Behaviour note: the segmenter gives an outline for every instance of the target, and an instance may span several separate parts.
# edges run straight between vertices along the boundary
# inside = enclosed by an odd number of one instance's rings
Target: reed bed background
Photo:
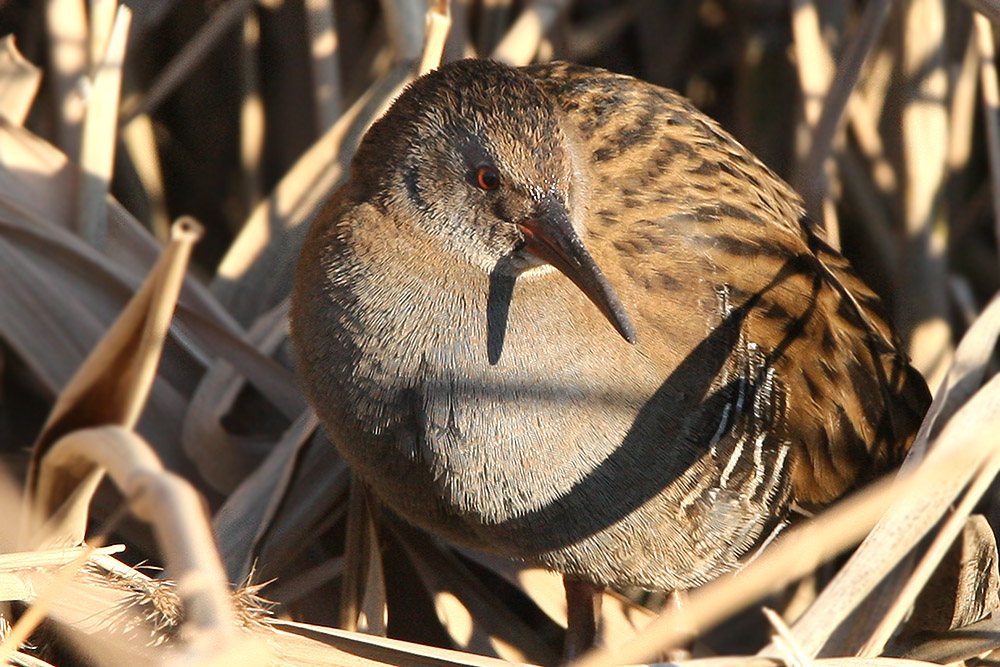
[[[561,584],[556,575],[454,548],[385,514],[357,483],[321,432],[294,383],[287,340],[287,296],[298,246],[316,205],[344,178],[362,132],[409,80],[443,60],[487,55],[517,64],[560,58],[606,67],[680,90],[800,190],[811,214],[887,302],[914,360],[937,395],[899,483],[880,483],[790,530],[744,569],[693,592],[684,607],[662,611],[664,596],[632,590],[606,594],[603,611],[604,648],[580,661],[587,667],[660,659],[672,645],[691,649],[672,656],[694,665],[894,666],[919,663],[990,663],[999,644],[995,477],[1000,469],[1000,381],[995,377],[1000,303],[991,300],[1000,285],[1000,96],[994,55],[997,0],[624,0],[335,0],[133,0],[9,0],[0,8],[0,253],[0,562],[0,658],[22,665],[130,664],[447,665],[555,664],[566,619]],[[869,535],[857,552],[822,567]]]

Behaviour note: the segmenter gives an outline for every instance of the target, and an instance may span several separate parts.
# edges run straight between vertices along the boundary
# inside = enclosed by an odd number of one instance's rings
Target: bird
[[[517,67],[486,59],[466,59],[444,65],[412,82],[364,135],[351,164],[350,176],[321,207],[303,243],[292,290],[289,331],[302,389],[343,458],[385,505],[409,522],[456,544],[513,558],[563,574],[569,607],[571,656],[594,642],[593,595],[606,587],[684,592],[737,567],[795,512],[818,509],[898,465],[907,451],[930,399],[923,377],[911,366],[879,300],[805,213],[799,196],[746,148],[679,94],[626,75],[563,61]]]

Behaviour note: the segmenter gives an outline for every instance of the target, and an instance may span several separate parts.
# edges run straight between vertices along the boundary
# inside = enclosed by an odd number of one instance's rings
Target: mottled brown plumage
[[[886,471],[901,460],[929,400],[925,384],[904,358],[875,296],[805,220],[799,196],[718,126],[673,92],[606,71],[559,63],[516,68],[473,59],[445,66],[413,84],[365,137],[348,180],[322,210],[305,243],[292,298],[292,336],[305,389],[335,444],[386,504],[411,521],[456,542],[523,559],[599,585],[670,589],[693,587],[733,567],[783,515],[791,502],[818,507]]]

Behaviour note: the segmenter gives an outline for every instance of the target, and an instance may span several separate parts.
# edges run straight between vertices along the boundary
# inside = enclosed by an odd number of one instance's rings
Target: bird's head
[[[538,85],[520,70],[489,60],[463,60],[443,66],[413,83],[368,132],[357,152],[356,173],[379,174],[365,185],[375,201],[398,225],[401,231],[428,240],[445,253],[490,273],[501,261],[518,272],[547,262],[559,270],[581,289],[627,341],[635,342],[634,327],[619,299],[585,247],[571,216],[574,193],[574,162],[555,107]]]

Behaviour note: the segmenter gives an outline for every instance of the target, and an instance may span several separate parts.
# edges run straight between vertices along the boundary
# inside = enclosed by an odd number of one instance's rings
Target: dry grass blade
[[[8,35],[0,41],[0,115],[15,124],[22,125],[35,98],[42,78],[42,71],[23,57],[18,50],[13,35]]]
[[[24,644],[30,635],[44,619],[52,600],[63,593],[76,573],[83,567],[93,554],[95,546],[87,546],[68,564],[62,567],[52,583],[18,621],[4,639],[0,649],[0,664],[7,664],[10,657],[20,646]]]
[[[134,427],[149,393],[191,250],[201,231],[194,221],[182,220],[174,226],[174,238],[144,284],[59,396],[34,447],[28,483],[29,493],[34,497],[38,468],[53,442],[73,430],[101,424],[117,424],[130,428]],[[38,503],[33,508],[43,517],[50,517],[71,494],[78,480],[70,475],[52,487],[52,493],[33,499]],[[50,540],[77,542],[81,541],[87,508],[82,506],[65,523],[47,536]]]
[[[74,185],[75,172],[64,155],[55,148],[35,135],[4,117],[0,117],[0,208],[30,219],[70,228],[73,219]]]
[[[992,190],[994,194],[992,198],[996,238],[1000,239],[1000,89],[996,64],[993,27],[985,15],[976,13],[974,27],[980,58],[980,71],[982,98],[988,146],[988,152]]]
[[[285,633],[306,637],[338,649],[339,654],[327,654],[323,657],[331,662],[317,662],[312,664],[336,664],[351,667],[381,667],[387,665],[398,667],[510,667],[520,664],[484,656],[359,633],[325,627],[278,620],[271,624]]]
[[[348,502],[344,557],[343,583],[341,587],[340,626],[348,630],[358,630],[378,635],[385,635],[387,618],[386,594],[381,553],[373,511],[377,507],[364,483],[356,477],[352,476]]]
[[[932,543],[915,568],[905,585],[857,653],[858,657],[873,657],[879,655],[884,651],[886,644],[912,608],[918,596],[931,578],[964,527],[969,516],[1000,472],[1000,461],[987,463],[973,479],[953,511],[948,516]]]
[[[535,0],[526,6],[491,55],[492,58],[513,65],[527,65],[534,58],[544,37],[568,4],[568,0]]]
[[[260,557],[259,581],[286,574],[289,563],[307,542],[306,538],[321,519],[342,514],[349,478],[346,466],[337,456],[333,447],[324,442],[318,447],[310,445],[310,437],[317,427],[317,421],[310,411],[300,417],[273,448],[268,457],[229,497],[214,519],[214,529],[220,544],[224,561],[232,581],[243,581],[250,575],[253,563]],[[303,470],[320,473],[311,479],[296,475]],[[318,456],[320,460],[310,460],[312,456]]]
[[[425,74],[440,65],[445,44],[451,25],[451,18],[448,0],[436,0],[428,10],[426,20],[427,28],[423,51],[418,69],[418,76]]]
[[[240,322],[247,323],[285,298],[290,288],[291,273],[301,240],[311,216],[320,202],[341,179],[363,133],[411,78],[409,67],[400,67],[390,71],[377,82],[300,158],[267,199],[256,207],[219,266],[212,288],[217,297]]]
[[[305,0],[306,20],[310,43],[311,71],[320,134],[325,133],[335,122],[341,113],[342,99],[340,85],[340,66],[338,36],[332,3],[327,0]]]
[[[280,631],[280,635],[272,640],[280,646],[294,644],[288,634],[299,635],[336,648],[340,653],[324,653],[317,651],[313,662],[292,664],[335,664],[353,667],[379,667],[387,665],[398,667],[525,667],[525,663],[513,662],[446,649],[301,623],[277,620],[271,624]],[[782,661],[770,658],[737,655],[686,660],[680,663],[650,663],[656,665],[683,665],[687,667],[782,667]],[[889,658],[861,659],[849,657],[816,660],[811,664],[815,667],[934,667],[928,663],[911,659]]]
[[[246,385],[244,375],[223,356],[211,363],[199,382],[191,398],[182,429],[182,446],[207,482],[221,492],[228,494],[257,466],[265,455],[270,444],[261,445],[260,438],[247,438],[229,432],[224,425],[224,418],[238,400]],[[246,337],[253,353],[257,353],[249,361],[264,365],[287,337],[287,301],[260,317]],[[285,408],[284,416],[294,420],[306,407],[304,401],[281,396],[294,390],[294,382],[285,369],[272,362],[269,375],[287,382],[289,386],[279,386],[276,391],[269,390],[274,380],[262,383],[265,388],[262,393],[275,395],[280,406]]]
[[[88,97],[83,127],[82,144],[80,157],[81,179],[78,191],[79,196],[78,225],[83,237],[96,247],[103,247],[106,235],[107,215],[107,199],[114,161],[114,153],[117,142],[117,123],[122,74],[128,33],[131,22],[131,10],[123,5],[118,8],[113,27],[101,58],[97,65]]]
[[[84,11],[85,4],[77,0],[45,0],[49,49],[49,72],[53,95],[58,102],[56,145],[73,161],[77,161],[80,153],[82,124],[85,110],[81,87],[87,68],[87,21]]]
[[[768,607],[764,607],[762,611],[777,634],[775,642],[786,657],[785,662],[792,667],[812,667],[813,663],[809,656],[804,651],[790,629],[780,615]]]
[[[306,409],[307,405],[295,382],[292,372],[259,350],[242,336],[238,336],[215,321],[189,308],[182,299],[174,319],[188,329],[199,341],[198,347],[208,354],[223,360],[254,386],[286,418],[293,421]],[[265,329],[263,339],[256,335],[255,340],[263,340],[262,347],[268,352],[274,352],[274,346],[281,342],[277,340],[278,332]],[[269,314],[265,314],[260,320],[266,322]],[[246,336],[255,336],[254,328]],[[221,370],[221,362],[216,362]]]
[[[51,663],[45,661],[24,653],[16,652],[9,656],[8,659],[10,664],[20,667],[52,667]]]
[[[824,165],[833,145],[833,139],[840,124],[844,109],[857,81],[864,62],[880,33],[891,4],[890,0],[873,0],[867,4],[854,34],[847,46],[823,104],[823,108],[809,146],[798,183],[809,211],[821,211],[822,199],[826,191]]]

